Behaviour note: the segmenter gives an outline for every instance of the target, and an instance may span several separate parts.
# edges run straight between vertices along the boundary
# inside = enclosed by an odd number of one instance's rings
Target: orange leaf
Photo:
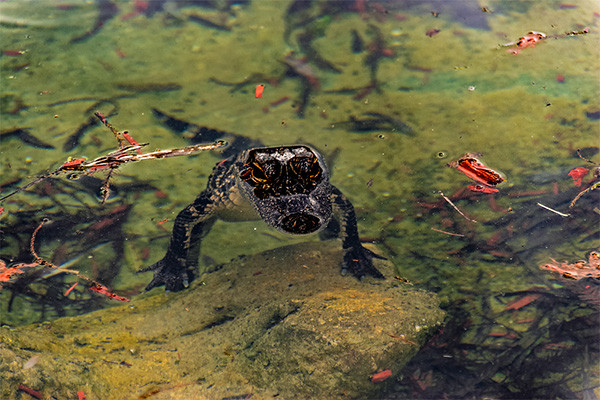
[[[529,304],[534,301],[540,297],[541,297],[541,294],[535,293],[526,296],[510,303],[506,306],[505,311],[508,310],[516,310],[521,308]]]

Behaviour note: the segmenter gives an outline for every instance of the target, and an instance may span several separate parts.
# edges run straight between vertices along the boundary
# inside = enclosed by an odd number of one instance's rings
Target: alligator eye
[[[310,167],[309,173],[309,177],[314,180],[316,180],[319,176],[321,174],[322,170],[318,163],[318,159],[314,158]]]
[[[270,161],[260,164],[257,162],[253,162],[249,167],[252,178],[255,182],[263,184],[267,182],[272,181],[276,179],[280,176],[281,167],[279,163],[275,161]]]
[[[265,162],[262,166],[262,170],[267,180],[272,180],[276,179],[280,176],[281,172],[281,164],[277,161],[267,161],[269,162]]]
[[[287,232],[295,234],[306,234],[314,232],[319,229],[320,225],[319,219],[313,215],[302,213],[296,213],[285,217],[281,222],[281,229]]]
[[[317,181],[322,171],[321,167],[319,166],[317,158],[302,157],[290,160],[289,165],[292,171],[299,179],[306,180],[313,184]]]
[[[268,178],[265,172],[259,164],[255,162],[255,163],[252,164],[251,169],[251,174],[253,179],[258,182],[262,183],[266,182]]]
[[[321,172],[323,172],[320,165],[319,164],[319,160],[315,158],[313,162],[313,164],[310,170],[310,175],[311,179],[318,179],[321,174]]]
[[[289,162],[290,167],[294,173],[301,176],[307,173],[310,167],[310,160],[306,157],[298,157],[291,159]]]

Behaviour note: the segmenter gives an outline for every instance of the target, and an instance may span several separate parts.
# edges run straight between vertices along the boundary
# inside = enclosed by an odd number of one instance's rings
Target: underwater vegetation
[[[186,1],[99,0],[92,2],[26,2],[28,12],[16,1],[0,2],[1,55],[0,130],[0,321],[6,330],[28,329],[27,324],[48,324],[148,298],[159,296],[158,291],[142,294],[151,276],[136,273],[164,255],[176,214],[203,189],[214,165],[249,147],[305,144],[318,150],[331,171],[331,181],[354,203],[360,241],[394,264],[385,279],[436,294],[445,313],[444,325],[401,370],[380,366],[365,374],[363,383],[376,386],[379,398],[592,398],[600,396],[598,240],[600,236],[599,104],[597,90],[599,9],[593,2],[573,4],[558,1],[536,2],[340,1]],[[293,243],[317,244],[317,237],[285,237],[256,222],[218,223],[204,240],[196,291],[201,288],[202,274],[236,259]],[[8,391],[14,398],[49,394],[51,384],[14,378]],[[222,322],[205,330],[226,328],[227,314]],[[224,359],[232,363],[236,353],[228,349]],[[42,349],[23,354],[30,357],[45,355]],[[21,365],[3,369],[2,374],[21,370]],[[154,393],[169,392],[165,383]]]

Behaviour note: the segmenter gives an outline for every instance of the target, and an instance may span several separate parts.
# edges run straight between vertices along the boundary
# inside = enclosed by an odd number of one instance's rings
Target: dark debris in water
[[[351,115],[348,121],[339,122],[332,124],[336,127],[342,127],[351,132],[360,133],[364,133],[378,131],[401,133],[411,135],[414,133],[412,128],[398,118],[375,112],[368,112],[363,114],[366,117],[361,119]]]
[[[229,0],[225,1],[197,0],[176,1],[170,0],[143,0],[131,2],[133,10],[128,13],[123,13],[121,6],[112,0],[96,0],[97,15],[91,28],[85,32],[72,38],[70,42],[74,44],[83,42],[95,36],[116,17],[120,15],[121,20],[126,20],[141,15],[151,18],[158,13],[163,13],[166,19],[170,19],[193,22],[209,28],[225,31],[231,31],[231,27],[227,20],[230,16],[234,15],[233,5],[243,5],[249,3],[249,0]],[[212,11],[216,14],[210,12],[206,13],[190,10],[191,6],[196,9]]]
[[[29,132],[31,128],[13,128],[0,132],[0,141],[4,142],[6,140],[13,138],[19,139],[22,143],[35,147],[45,149],[54,149],[54,146],[43,141],[33,135]]]
[[[71,39],[71,43],[78,43],[86,40],[94,36],[101,31],[102,28],[112,19],[118,14],[119,10],[118,6],[111,0],[96,0],[96,4],[98,8],[98,14],[92,28],[82,34]]]
[[[570,216],[564,217],[540,208],[540,203],[565,211],[581,188],[573,187],[560,193],[536,192],[519,192],[518,187],[508,188],[508,196],[519,201],[513,201],[513,210],[502,209],[496,204],[493,196],[488,196],[490,209],[503,214],[483,222],[496,232],[486,240],[479,239],[473,223],[467,223],[455,213],[449,213],[442,199],[435,203],[419,203],[424,213],[441,213],[445,228],[461,238],[452,239],[458,245],[448,254],[468,262],[476,254],[494,256],[499,266],[509,261],[525,266],[538,281],[547,283],[524,290],[490,294],[480,289],[457,288],[465,295],[449,304],[446,310],[450,316],[442,333],[427,344],[410,363],[403,378],[384,398],[389,399],[416,398],[555,398],[592,398],[597,379],[594,375],[595,362],[600,356],[600,313],[600,280],[587,277],[577,264],[552,263],[552,270],[584,278],[575,280],[559,276],[554,285],[548,283],[549,274],[539,268],[536,262],[542,252],[547,256],[559,256],[548,251],[562,247],[566,238],[577,238],[577,244],[596,250],[600,229],[594,209],[599,195],[593,191],[569,210]],[[449,197],[460,207],[481,200],[481,195],[463,189]],[[438,276],[443,272],[432,264],[436,272],[426,286],[441,289],[447,282]],[[420,262],[438,263],[415,249],[412,256]],[[490,287],[488,272],[481,271],[477,281],[483,287]],[[589,268],[597,267],[598,251],[590,254]]]
[[[87,194],[71,186],[69,181],[52,179],[41,190],[30,193],[38,197],[49,197],[55,205],[46,210],[43,214],[52,220],[37,235],[36,246],[37,252],[47,257],[54,264],[74,268],[71,264],[89,267],[91,278],[110,285],[119,273],[124,259],[124,244],[127,237],[122,226],[127,220],[131,206],[125,204],[123,197],[112,203],[110,207],[101,209],[75,206],[63,196],[48,195],[52,193],[71,193],[86,205],[97,200],[92,193]],[[7,295],[8,302],[4,308],[3,323],[8,325],[46,321],[66,316],[80,315],[104,307],[104,300],[85,291],[73,290],[71,296],[65,296],[66,290],[74,284],[67,274],[53,274],[46,276],[50,270],[38,267],[34,272],[20,275],[18,280],[4,284],[3,295]],[[33,262],[30,246],[31,237],[40,221],[40,210],[34,208],[17,212],[4,220],[2,228],[3,234],[0,240],[0,258],[7,266]],[[29,303],[30,311],[29,315],[20,315],[23,303]],[[98,260],[87,258],[96,251],[101,249],[103,256]],[[19,309],[15,308],[15,304],[20,304]]]
[[[410,371],[395,388],[393,395],[383,397],[387,399],[414,398],[446,398],[450,393],[453,398],[503,398],[507,399],[522,398],[581,398],[582,393],[592,394],[593,384],[593,364],[600,352],[597,329],[600,323],[600,314],[596,313],[566,319],[561,315],[563,306],[569,301],[545,292],[536,302],[537,311],[535,316],[522,321],[529,326],[525,332],[516,331],[507,326],[499,325],[498,319],[492,320],[467,314],[458,304],[450,308],[451,317],[440,335],[431,340],[417,355],[405,370]],[[573,362],[575,354],[584,355],[578,359],[578,374],[565,374]],[[506,314],[516,315],[514,311],[505,311]],[[485,303],[485,298],[474,299]]]
[[[594,121],[600,120],[600,110],[595,110],[593,111],[586,111],[586,117],[591,120]]]
[[[590,147],[586,147],[579,149],[575,150],[572,154],[572,157],[577,158],[590,159],[600,152],[599,148],[595,146],[588,146]],[[592,163],[593,164],[594,163],[590,161],[590,163]]]

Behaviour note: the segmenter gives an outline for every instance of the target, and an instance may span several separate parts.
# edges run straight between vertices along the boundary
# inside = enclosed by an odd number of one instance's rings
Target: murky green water
[[[593,398],[599,394],[597,281],[570,282],[538,268],[552,259],[573,262],[600,248],[598,190],[589,190],[569,209],[569,202],[595,182],[591,170],[578,188],[567,173],[577,167],[595,168],[575,153],[599,163],[600,124],[598,31],[600,8],[595,2],[412,2],[285,2],[273,1],[188,3],[99,0],[95,2],[9,1],[0,3],[1,51],[1,171],[2,196],[60,165],[70,157],[94,159],[116,149],[114,135],[94,120],[93,111],[101,111],[118,130],[126,130],[149,150],[189,146],[191,134],[172,131],[154,115],[154,109],[196,125],[244,136],[267,145],[306,143],[321,151],[331,167],[331,179],[356,207],[360,234],[396,265],[398,278],[438,293],[448,314],[446,330],[414,359],[385,398]],[[186,157],[144,161],[120,167],[113,175],[111,197],[104,206],[97,200],[102,180],[51,178],[7,199],[1,204],[2,258],[7,264],[33,261],[28,247],[32,233],[44,217],[52,220],[39,231],[36,246],[39,256],[58,265],[65,264],[103,283],[120,295],[137,296],[152,277],[134,273],[163,257],[174,218],[204,187],[213,165],[223,158],[217,151]],[[110,305],[81,286],[65,297],[63,292],[77,280],[73,275],[36,275],[7,283],[0,294],[2,325],[12,326],[75,315]],[[259,221],[232,224],[218,222],[203,243],[201,265],[220,264],[236,257],[318,237],[288,237],[275,232]],[[495,195],[468,191],[469,178],[445,165],[468,152],[481,153],[485,164],[507,177]],[[549,37],[513,56],[501,45],[518,40],[530,31],[541,31]],[[462,217],[440,194],[441,190],[469,219]],[[263,98],[255,98],[255,86],[265,84]],[[537,202],[570,216],[564,217],[538,206]],[[509,307],[510,302],[523,298],[530,303]],[[590,33],[565,36],[588,27]]]

